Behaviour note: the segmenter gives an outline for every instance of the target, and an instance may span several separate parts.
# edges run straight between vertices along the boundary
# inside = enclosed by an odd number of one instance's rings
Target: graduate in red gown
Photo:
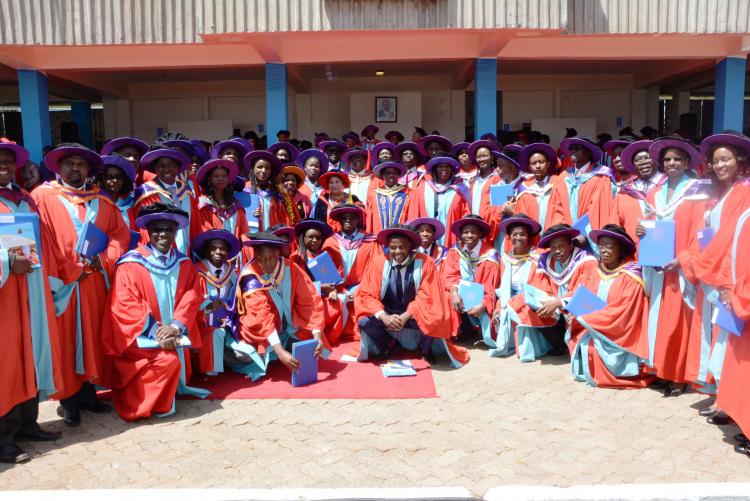
[[[106,156],[114,154],[121,155],[132,164],[134,169],[137,174],[134,180],[134,185],[139,185],[146,181],[153,179],[154,174],[140,169],[140,159],[149,151],[149,146],[146,142],[134,137],[119,137],[111,140],[105,143],[100,152],[100,156]]]
[[[394,160],[401,163],[405,167],[406,172],[399,180],[399,184],[404,185],[411,190],[413,190],[426,179],[427,175],[424,168],[424,164],[428,159],[427,154],[421,146],[414,142],[403,142],[397,146],[394,158]]]
[[[477,215],[469,214],[455,222],[451,229],[457,236],[458,242],[450,249],[441,269],[442,282],[452,307],[451,312],[452,330],[455,336],[460,332],[472,337],[478,331],[487,346],[494,345],[491,334],[491,316],[495,307],[496,298],[495,291],[500,282],[500,257],[494,247],[483,240],[489,231],[489,225]],[[459,284],[462,280],[481,284],[485,290],[481,304],[466,308],[459,293]]]
[[[593,230],[589,236],[599,247],[599,266],[596,272],[581,276],[579,281],[570,285],[569,298],[578,287],[585,287],[607,303],[603,309],[573,318],[569,328],[568,343],[571,354],[571,369],[576,380],[585,382],[592,386],[612,388],[645,388],[654,378],[646,373],[643,362],[648,356],[647,314],[648,302],[640,268],[632,259],[636,249],[635,245],[623,228],[615,225],[607,225],[600,230]]]
[[[175,205],[158,202],[141,209],[135,224],[148,232],[149,242],[126,254],[119,260],[114,277],[106,315],[102,324],[102,338],[106,352],[112,359],[112,376],[111,384],[115,409],[123,420],[132,421],[153,416],[171,415],[175,410],[175,395],[182,394],[203,398],[211,392],[186,385],[191,375],[190,356],[185,350],[187,346],[197,348],[201,347],[201,337],[196,322],[202,300],[198,276],[191,260],[174,248],[177,231],[188,226],[188,214]]]
[[[259,196],[259,207],[255,214],[247,214],[258,218],[259,228],[262,232],[279,223],[288,223],[288,218],[283,199],[275,183],[281,168],[281,162],[276,156],[267,151],[251,151],[245,157],[243,161],[248,173],[248,179],[246,183],[245,191]]]
[[[333,234],[326,242],[326,247],[332,247],[340,255],[342,267],[341,271],[344,283],[337,288],[337,292],[343,317],[343,329],[341,335],[338,339],[327,336],[331,344],[335,345],[343,339],[359,339],[356,322],[354,322],[354,298],[359,287],[361,279],[370,263],[378,256],[383,254],[383,250],[377,241],[375,236],[363,231],[363,222],[365,218],[365,211],[361,207],[351,204],[345,204],[332,209],[330,216],[341,225],[341,231]]]
[[[349,178],[348,192],[359,200],[366,206],[369,195],[375,187],[379,185],[377,178],[373,177],[370,163],[370,159],[368,151],[360,148],[351,148],[342,155],[342,160],[347,166],[347,171]]]
[[[287,164],[282,167],[278,177],[278,184],[280,188],[283,199],[284,208],[287,214],[287,220],[290,225],[295,225],[301,220],[310,216],[312,212],[312,204],[309,197],[299,191],[305,184],[305,172],[300,168],[294,164]]]
[[[246,244],[254,247],[254,258],[241,270],[238,288],[238,311],[240,318],[239,339],[228,346],[234,351],[234,359],[230,361],[225,354],[225,364],[255,381],[265,376],[269,364],[277,359],[291,371],[299,369],[299,362],[291,354],[291,344],[297,340],[317,339],[319,343],[315,355],[326,355],[328,344],[323,334],[325,320],[322,301],[307,273],[297,265],[282,256],[282,249],[288,247],[288,241],[269,233],[251,233]]]
[[[366,229],[368,233],[376,234],[383,229],[395,224],[400,224],[405,222],[410,190],[406,186],[399,184],[400,177],[404,175],[406,170],[401,163],[388,161],[377,165],[373,171],[373,175],[381,182],[380,186],[370,191],[368,201],[366,205]]]
[[[518,163],[522,172],[530,175],[521,184],[514,208],[514,213],[525,213],[531,218],[539,222],[543,229],[549,228],[552,224],[552,214],[549,208],[549,204],[553,188],[561,180],[556,174],[559,161],[553,148],[545,143],[534,143],[525,147],[520,154]]]
[[[634,171],[623,164],[622,160],[622,156],[624,149],[635,141],[635,137],[626,136],[622,136],[616,139],[611,139],[602,145],[602,149],[606,152],[615,182],[616,186],[619,187],[633,180],[635,176]]]
[[[509,217],[516,213],[516,201],[523,188],[523,183],[525,179],[520,170],[520,166],[516,159],[509,156],[502,152],[493,152],[497,176],[484,185],[484,192],[481,198],[481,206],[479,215],[490,224],[490,231],[487,238],[488,242],[494,245],[495,249],[502,253],[509,251],[509,242],[503,232],[499,230],[499,225],[503,218]],[[491,206],[490,190],[494,186],[501,186],[510,187],[510,194],[507,200],[501,205]]]
[[[239,269],[234,258],[242,251],[241,241],[225,229],[207,230],[193,240],[192,247],[200,259],[196,264],[199,282],[202,293],[201,314],[196,318],[201,337],[201,346],[198,352],[199,369],[202,374],[215,375],[224,371],[224,346],[229,339],[238,337],[237,328],[236,287]]]
[[[450,338],[452,334],[448,298],[444,291],[437,269],[431,259],[413,250],[420,244],[420,238],[410,226],[395,225],[378,233],[378,243],[388,247],[388,256],[379,256],[368,266],[355,299],[355,315],[358,322],[361,342],[358,361],[385,359],[397,345],[409,350],[417,350],[429,361],[442,354],[448,355],[452,367],[459,367],[468,362],[469,356],[465,349],[452,345]]]
[[[407,219],[412,220],[425,217],[432,217],[438,219],[447,228],[470,212],[469,210],[471,198],[466,187],[456,176],[461,164],[449,157],[438,156],[430,160],[426,165],[427,173],[432,177],[419,184],[410,192],[407,213]],[[438,240],[440,244],[450,248],[456,241],[456,235],[450,233]]]
[[[190,185],[185,180],[185,176],[190,168],[190,159],[182,150],[175,148],[159,148],[146,153],[141,160],[141,169],[157,174],[155,178],[139,186],[135,193],[134,213],[138,214],[142,208],[155,202],[170,203],[176,205],[189,214],[189,219],[192,219],[197,211],[196,200],[194,192]],[[176,237],[177,250],[189,256],[190,234],[190,228],[184,228],[179,231]],[[145,230],[141,230],[141,243],[148,242],[148,236]]]
[[[109,196],[118,208],[123,219],[126,225],[131,231],[135,230],[134,222],[135,216],[133,206],[135,201],[134,196],[134,185],[136,174],[133,164],[124,157],[116,154],[102,157],[104,167],[98,177],[98,181],[103,193]]]
[[[102,161],[98,154],[78,144],[64,144],[47,154],[44,164],[58,175],[58,180],[45,183],[31,194],[39,210],[42,239],[49,241],[50,279],[61,338],[61,363],[63,386],[54,398],[61,399],[61,408],[57,410],[68,426],[78,426],[81,418],[80,411],[107,412],[109,406],[97,400],[92,382],[104,384],[103,361],[100,331],[109,286],[116,262],[129,247],[130,234],[115,204],[97,188],[92,187],[85,181],[102,169]],[[105,250],[97,256],[85,258],[76,251],[78,242],[87,222],[95,224],[109,239]]]
[[[488,203],[485,199],[489,199],[489,186],[498,183],[500,179],[495,169],[496,162],[495,155],[500,153],[500,146],[493,141],[485,140],[479,140],[469,144],[467,152],[471,163],[476,166],[476,170],[473,176],[469,177],[465,175],[461,177],[469,190],[471,196],[470,211],[475,214],[479,214],[483,205]]]
[[[295,160],[295,164],[304,171],[305,175],[304,184],[298,188],[299,194],[306,197],[310,208],[305,217],[310,217],[315,203],[322,192],[323,188],[319,183],[320,176],[328,171],[330,166],[328,156],[321,151],[314,149],[309,149],[301,152]],[[340,155],[338,151],[338,146],[331,146],[332,154],[338,159]],[[343,144],[333,140],[333,143],[339,143],[342,147]]]
[[[63,387],[60,369],[60,344],[54,306],[48,285],[48,270],[53,258],[46,241],[33,243],[34,248],[14,247],[0,249],[0,314],[4,320],[0,338],[3,348],[0,352],[0,463],[23,463],[31,458],[17,445],[16,441],[46,441],[58,439],[62,434],[41,429],[37,422],[39,398],[45,399]],[[27,217],[38,211],[30,195],[13,182],[15,172],[26,164],[30,154],[16,143],[0,143],[0,213],[6,218],[17,215]],[[36,241],[36,236],[29,234],[30,240]]]
[[[426,218],[419,218],[408,221],[408,225],[413,227],[420,237],[421,245],[415,250],[432,258],[442,277],[442,266],[448,254],[448,249],[436,242],[445,234],[445,227],[438,219],[424,217]]]
[[[686,370],[690,328],[696,294],[695,286],[691,282],[692,249],[697,245],[697,233],[704,225],[703,219],[709,197],[704,183],[694,177],[700,167],[701,159],[699,151],[689,143],[680,139],[666,138],[655,141],[650,148],[650,154],[667,177],[667,181],[649,192],[647,196],[648,215],[643,219],[670,222],[675,224],[675,259],[660,268],[646,266],[642,269],[649,301],[648,333],[649,343],[649,366],[655,370],[657,377],[669,383],[664,390],[665,396],[680,396],[687,387],[688,380]],[[644,238],[650,231],[646,222],[639,222],[634,230],[639,239]]]
[[[311,217],[318,220],[326,223],[335,231],[340,231],[339,223],[334,220],[330,217],[330,211],[336,207],[345,204],[353,204],[362,206],[362,202],[357,195],[346,191],[350,185],[350,178],[345,172],[337,171],[330,171],[320,177],[320,183],[323,188],[323,191],[315,203]]]
[[[588,215],[590,222],[587,231],[600,228],[609,221],[613,202],[613,191],[614,183],[611,170],[608,166],[599,165],[602,153],[596,144],[587,138],[577,137],[565,139],[561,143],[561,149],[569,151],[573,164],[560,175],[561,181],[553,189],[549,203],[550,218],[548,222],[552,224],[564,223],[572,225],[582,217]]]
[[[323,252],[327,252],[337,269],[339,276],[343,278],[343,265],[337,242],[332,238],[333,230],[325,223],[312,219],[301,220],[294,228],[297,243],[296,247],[289,260],[307,273],[311,281],[316,281],[314,276],[308,267],[308,262],[320,256]],[[325,325],[323,332],[327,340],[338,340],[342,334],[344,321],[343,316],[342,305],[338,297],[338,283],[320,283],[320,292],[325,320]]]

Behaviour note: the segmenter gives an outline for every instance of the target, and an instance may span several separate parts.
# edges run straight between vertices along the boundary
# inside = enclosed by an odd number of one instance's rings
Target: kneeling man
[[[109,299],[109,306],[102,329],[105,352],[112,357],[113,367],[112,381],[113,401],[118,414],[126,421],[173,414],[176,393],[205,398],[209,391],[187,386],[190,375],[190,356],[183,351],[186,346],[200,347],[200,335],[196,326],[196,317],[200,310],[202,295],[196,270],[189,258],[174,248],[177,231],[188,226],[188,213],[174,205],[158,202],[140,209],[135,225],[148,231],[149,243],[125,254],[118,262]]]
[[[387,256],[376,256],[368,266],[363,276],[355,300],[355,315],[359,326],[361,341],[358,361],[387,358],[397,344],[408,350],[419,350],[426,359],[432,362],[437,354],[447,354],[453,367],[459,367],[469,361],[468,351],[450,343],[451,331],[451,315],[447,297],[444,293],[440,278],[433,260],[427,256],[416,251],[422,241],[412,226],[397,224],[378,232],[378,242],[387,247]]]

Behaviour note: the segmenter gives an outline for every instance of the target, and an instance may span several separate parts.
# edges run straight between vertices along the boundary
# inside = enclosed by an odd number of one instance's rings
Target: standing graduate
[[[106,353],[112,357],[112,379],[111,384],[115,409],[123,420],[132,421],[153,416],[163,416],[175,413],[175,396],[179,394],[204,398],[211,392],[187,386],[191,373],[190,358],[184,346],[201,347],[201,337],[196,322],[202,300],[198,276],[191,260],[174,247],[178,230],[189,226],[188,214],[175,205],[156,202],[141,209],[135,224],[148,232],[148,243],[124,255],[118,262],[102,328],[102,338]]]
[[[140,160],[149,150],[148,144],[138,138],[132,137],[120,137],[109,141],[104,144],[100,152],[100,156],[108,156],[114,154],[122,156],[132,164],[136,172],[136,178],[133,184],[139,185],[148,180],[153,179],[155,175],[140,168]]]
[[[445,226],[437,219],[424,217],[426,218],[418,218],[408,221],[408,225],[413,227],[420,237],[421,242],[416,251],[432,258],[442,277],[442,265],[448,254],[448,248],[439,244],[438,240],[442,238],[445,233]]]
[[[553,189],[548,208],[551,214],[547,222],[553,224],[562,223],[572,225],[586,214],[589,218],[589,225],[586,229],[587,233],[592,229],[599,229],[609,221],[613,200],[613,181],[610,167],[599,165],[602,153],[598,146],[589,139],[582,137],[565,138],[561,143],[561,149],[569,153],[572,165],[562,172],[560,181]]]
[[[324,190],[314,205],[312,216],[313,218],[326,223],[335,231],[339,231],[340,228],[337,222],[330,218],[329,214],[332,209],[343,204],[349,204],[362,205],[361,201],[356,195],[345,191],[349,188],[350,178],[346,173],[338,171],[331,171],[321,176],[320,183]]]
[[[550,145],[543,143],[534,143],[525,147],[520,153],[518,162],[521,171],[530,174],[529,178],[525,180],[519,190],[514,210],[518,213],[524,213],[539,222],[543,229],[552,227],[549,205],[553,188],[560,178],[555,174],[559,162],[554,149]]]
[[[184,181],[184,174],[190,169],[190,157],[177,148],[159,148],[146,153],[141,160],[141,168],[147,171],[156,173],[156,177],[140,186],[135,193],[134,213],[138,214],[143,207],[157,202],[173,204],[179,207],[188,214],[190,220],[196,211],[196,202],[195,195],[189,184]],[[178,231],[175,242],[178,250],[182,253],[188,255],[190,243],[190,228],[184,228]],[[141,230],[142,242],[148,241],[147,231]]]
[[[368,151],[372,151],[375,146],[381,142],[379,139],[375,138],[375,134],[379,131],[378,127],[372,124],[368,124],[361,132],[362,140],[362,147]]]
[[[395,157],[396,153],[396,146],[389,142],[380,142],[371,149],[370,154],[370,165],[373,170],[377,165],[381,163],[394,161],[399,162]]]
[[[254,258],[241,270],[238,285],[238,312],[240,317],[239,340],[231,343],[230,348],[235,352],[235,360],[227,362],[231,368],[255,381],[265,376],[269,364],[277,359],[291,371],[299,369],[300,365],[290,352],[292,342],[299,340],[315,339],[319,341],[315,354],[320,357],[327,344],[323,332],[325,325],[322,301],[306,272],[298,266],[282,256],[282,249],[289,246],[288,241],[269,233],[250,233],[247,244],[254,248]]]
[[[648,299],[646,295],[640,267],[632,260],[636,247],[623,228],[615,225],[607,225],[600,230],[594,230],[589,236],[599,247],[599,265],[597,272],[583,275],[576,283],[571,284],[570,298],[576,287],[585,287],[607,303],[603,309],[574,318],[569,328],[568,343],[571,354],[571,367],[574,378],[593,386],[613,388],[644,388],[653,380],[653,376],[645,373],[643,361],[649,357],[647,326]]]
[[[39,399],[45,399],[63,388],[60,360],[60,344],[54,306],[47,282],[53,256],[46,241],[37,242],[36,254],[16,252],[11,249],[0,249],[0,314],[5,321],[0,338],[3,348],[0,352],[0,463],[23,463],[31,458],[15,443],[21,441],[51,441],[60,437],[62,433],[43,430],[37,422]],[[14,143],[0,143],[0,214],[33,214],[37,212],[36,205],[29,194],[13,182],[16,171],[25,165],[30,155],[25,149]],[[38,263],[40,252],[43,259]]]
[[[104,167],[98,177],[98,182],[103,192],[109,196],[118,208],[126,226],[131,229],[135,229],[134,222],[135,218],[133,209],[135,200],[133,195],[136,170],[131,163],[124,157],[116,154],[102,157]]]
[[[398,145],[396,149],[395,161],[400,162],[406,170],[406,173],[399,178],[399,183],[412,190],[424,180],[425,172],[423,166],[427,159],[427,154],[419,144],[412,142],[405,142]]]
[[[409,191],[406,186],[399,184],[398,180],[407,171],[400,163],[388,161],[377,165],[373,171],[373,176],[380,180],[381,186],[370,191],[367,206],[366,226],[368,233],[377,233],[381,230],[395,224],[403,223],[406,219],[407,205],[409,198]]]
[[[513,158],[501,152],[493,152],[494,160],[497,176],[491,183],[485,184],[484,188],[486,192],[481,199],[480,214],[490,225],[490,231],[487,237],[488,241],[493,244],[498,252],[505,253],[508,249],[503,246],[507,243],[505,234],[499,230],[499,225],[502,219],[512,216],[516,211],[516,200],[523,187],[524,178],[521,174],[518,162]],[[490,189],[499,185],[511,187],[511,194],[502,206],[491,206]]]
[[[451,228],[459,241],[450,249],[441,270],[442,281],[452,307],[451,313],[452,331],[455,335],[466,332],[473,333],[478,329],[482,338],[487,346],[495,345],[491,333],[491,316],[494,310],[496,298],[495,291],[500,283],[500,256],[492,245],[487,244],[484,239],[489,231],[489,225],[477,215],[469,214],[454,223]],[[478,283],[485,289],[482,303],[469,309],[464,306],[462,299],[458,292],[460,280]]]
[[[276,156],[267,151],[251,151],[245,157],[243,161],[248,173],[248,178],[244,191],[257,195],[259,199],[259,207],[252,216],[258,218],[259,228],[262,231],[279,223],[288,223],[283,198],[280,194],[275,183],[281,168],[281,162]]]
[[[308,196],[304,195],[299,190],[305,185],[306,176],[303,170],[294,164],[288,164],[283,166],[278,176],[278,185],[284,202],[284,206],[289,224],[293,225],[303,219],[309,217],[312,211],[312,204]]]
[[[103,363],[100,330],[110,281],[116,262],[129,247],[130,234],[116,205],[98,189],[89,185],[86,179],[97,174],[103,167],[101,156],[80,144],[64,144],[46,154],[45,165],[58,175],[58,180],[45,183],[33,192],[32,197],[39,211],[42,240],[50,243],[49,257],[50,261],[49,275],[61,337],[61,362],[63,386],[54,397],[62,400],[58,411],[67,426],[78,426],[81,418],[80,411],[107,412],[110,408],[96,398],[93,382],[101,382]],[[87,223],[95,224],[108,238],[107,246],[101,254],[87,259],[77,252],[78,243]]]
[[[410,192],[407,213],[407,219],[411,220],[426,217],[436,218],[447,228],[451,227],[453,223],[469,213],[469,208],[471,199],[467,189],[463,183],[455,177],[461,166],[456,160],[449,157],[438,156],[429,160],[425,167],[431,178],[420,184]],[[437,241],[441,244],[450,247],[455,243],[456,237],[452,232]]]
[[[409,350],[418,350],[428,361],[434,361],[434,357],[441,354],[447,354],[452,367],[459,367],[468,362],[469,356],[465,349],[453,345],[449,339],[452,335],[448,299],[443,289],[437,269],[430,258],[413,250],[420,245],[420,238],[409,225],[395,225],[378,233],[378,243],[388,247],[388,256],[377,256],[368,266],[355,299],[355,312],[361,338],[359,361],[386,359],[397,345]]]
[[[500,153],[499,146],[494,142],[486,140],[479,140],[470,144],[467,151],[471,164],[476,166],[476,175],[467,180],[465,176],[461,176],[469,190],[471,197],[470,211],[475,214],[479,214],[483,202],[482,198],[489,198],[489,186],[499,181],[499,178],[495,170],[495,160],[494,153]]]
[[[321,169],[321,174],[328,170],[335,171],[343,171],[345,166],[340,157],[347,148],[347,145],[341,141],[333,139],[328,139],[320,142],[318,146],[319,150],[323,153],[326,158],[325,162],[327,166],[325,169]]]
[[[699,151],[686,141],[669,138],[655,141],[650,148],[650,153],[667,177],[666,182],[651,190],[647,197],[650,210],[645,219],[675,223],[675,258],[663,267],[645,266],[642,270],[649,302],[648,332],[649,346],[649,366],[655,369],[657,377],[670,383],[664,390],[665,396],[680,396],[687,387],[686,367],[691,321],[696,296],[695,279],[691,266],[692,258],[691,250],[697,245],[697,233],[703,226],[703,218],[709,198],[703,181],[694,178],[700,168],[701,160]],[[650,232],[639,221],[635,231],[638,238],[643,238]]]
[[[464,183],[469,189],[478,173],[477,167],[469,154],[469,147],[471,143],[467,142],[461,142],[453,145],[450,156],[454,157],[462,167],[457,175]],[[499,145],[495,148],[499,150]]]
[[[298,187],[299,193],[307,197],[312,208],[324,189],[319,183],[320,176],[329,170],[329,161],[327,156],[323,153],[314,149],[308,149],[300,153],[294,163],[304,171],[306,178],[303,186]],[[310,217],[310,212],[306,215]]]
[[[349,178],[348,192],[364,203],[366,203],[369,194],[376,183],[372,183],[373,178],[369,163],[369,154],[366,150],[358,148],[353,148],[343,154],[342,159],[347,166],[347,170]]]

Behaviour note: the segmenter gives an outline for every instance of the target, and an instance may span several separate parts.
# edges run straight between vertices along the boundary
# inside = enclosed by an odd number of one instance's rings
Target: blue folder
[[[666,221],[644,220],[639,222],[646,230],[646,234],[640,241],[638,257],[638,263],[642,266],[662,267],[675,259],[675,249],[676,227],[674,221]]]
[[[551,299],[550,295],[539,289],[526,283],[522,284],[522,289],[524,296],[525,302],[531,309],[535,311],[539,309],[543,304]]]
[[[459,281],[458,293],[463,303],[464,310],[467,311],[479,305],[483,304],[484,296],[484,288],[482,284],[464,280]]]
[[[338,284],[342,282],[342,278],[339,274],[337,269],[331,258],[327,252],[324,252],[307,262],[307,266],[316,281],[322,284]]]
[[[587,236],[588,232],[588,228],[590,225],[590,219],[588,214],[584,214],[583,216],[573,223],[572,228],[579,230],[582,236]]]
[[[293,343],[292,348],[292,356],[299,362],[300,366],[298,370],[292,372],[292,386],[297,387],[306,385],[317,382],[318,378],[318,361],[313,354],[318,344],[317,340],[313,339],[311,340],[301,341]]]
[[[254,214],[259,206],[259,199],[258,195],[241,191],[243,192],[236,192],[234,196],[237,201],[242,205],[246,213],[246,217],[251,231],[258,231],[259,227],[259,220]]]
[[[716,315],[713,323],[734,335],[741,336],[744,328],[745,322],[737,317],[733,311],[728,308],[722,303],[718,303],[716,306]]]
[[[510,198],[514,196],[514,184],[497,184],[492,186],[491,186],[489,190],[490,194],[490,201],[492,206],[501,206],[508,202]]]
[[[129,245],[128,250],[132,250],[138,247],[139,244],[141,239],[141,235],[139,232],[130,230],[130,241]]]
[[[0,225],[11,224],[22,224],[27,223],[31,224],[33,228],[34,238],[37,244],[36,249],[37,254],[39,258],[40,267],[42,262],[42,252],[40,232],[40,223],[38,214],[34,213],[8,213],[0,215]]]
[[[584,286],[579,286],[576,289],[571,299],[568,303],[566,309],[568,312],[575,316],[580,316],[595,312],[606,307],[606,302]]]
[[[95,223],[89,221],[84,226],[82,233],[80,234],[76,249],[76,252],[87,259],[96,256],[102,252],[107,248],[109,241],[108,235],[98,228]]]
[[[715,233],[713,228],[708,227],[697,231],[697,236],[699,243],[700,250],[702,251],[709,245],[713,238]]]

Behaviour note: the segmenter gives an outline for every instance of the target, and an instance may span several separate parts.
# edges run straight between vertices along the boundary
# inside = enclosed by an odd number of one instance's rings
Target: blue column
[[[79,140],[80,143],[90,148],[94,148],[93,137],[92,116],[90,103],[82,101],[73,101],[71,104],[71,120],[77,125]]]
[[[46,76],[35,70],[17,70],[20,99],[24,146],[30,153],[30,159],[37,164],[42,160],[44,147],[52,144],[50,128],[50,122],[48,92],[48,84]]]
[[[266,99],[266,131],[268,139],[268,146],[277,142],[276,135],[278,131],[288,129],[287,77],[287,69],[285,64],[271,63],[267,63],[265,67]]]
[[[714,115],[713,126],[715,134],[726,130],[734,130],[742,133],[743,127],[744,97],[745,85],[746,57],[729,57],[720,61],[716,68]]]
[[[479,139],[484,134],[488,133],[497,134],[497,59],[485,59],[481,58],[475,60],[475,72],[474,131],[475,139]]]

